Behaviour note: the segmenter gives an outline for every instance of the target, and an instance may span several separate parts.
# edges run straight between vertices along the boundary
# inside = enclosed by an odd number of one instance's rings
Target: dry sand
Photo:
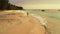
[[[13,10],[15,11],[14,13],[12,9],[10,12],[5,11],[1,12],[0,13],[0,34],[45,34],[45,28],[42,26],[41,25],[39,21],[37,19],[30,15],[27,16],[27,14],[22,12],[18,10]],[[12,11],[12,12],[11,13],[11,11]],[[19,12],[16,12],[17,11]]]

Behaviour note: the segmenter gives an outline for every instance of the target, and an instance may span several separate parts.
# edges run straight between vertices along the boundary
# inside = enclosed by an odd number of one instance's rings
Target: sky
[[[17,6],[21,6],[25,9],[60,9],[60,0],[9,0],[9,4],[10,3]]]

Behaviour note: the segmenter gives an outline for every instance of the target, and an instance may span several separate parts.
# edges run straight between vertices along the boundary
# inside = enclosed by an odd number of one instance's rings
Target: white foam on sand
[[[42,17],[40,16],[36,16],[35,14],[31,14],[34,18],[38,19],[41,25],[42,24],[44,26],[46,26],[47,21]]]

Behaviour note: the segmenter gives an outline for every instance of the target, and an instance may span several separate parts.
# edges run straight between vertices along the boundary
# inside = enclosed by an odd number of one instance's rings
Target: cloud
[[[17,6],[22,6],[26,9],[36,9],[34,8],[41,9],[56,9],[54,8],[58,9],[60,6],[60,0],[9,0],[9,4],[10,3]]]

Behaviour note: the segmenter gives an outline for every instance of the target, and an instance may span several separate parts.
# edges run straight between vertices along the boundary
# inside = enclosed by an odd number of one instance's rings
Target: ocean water
[[[26,9],[23,11],[27,11],[27,12],[39,15],[45,16],[55,19],[60,20],[60,11],[59,11],[55,9],[44,9],[46,10],[40,9]]]

